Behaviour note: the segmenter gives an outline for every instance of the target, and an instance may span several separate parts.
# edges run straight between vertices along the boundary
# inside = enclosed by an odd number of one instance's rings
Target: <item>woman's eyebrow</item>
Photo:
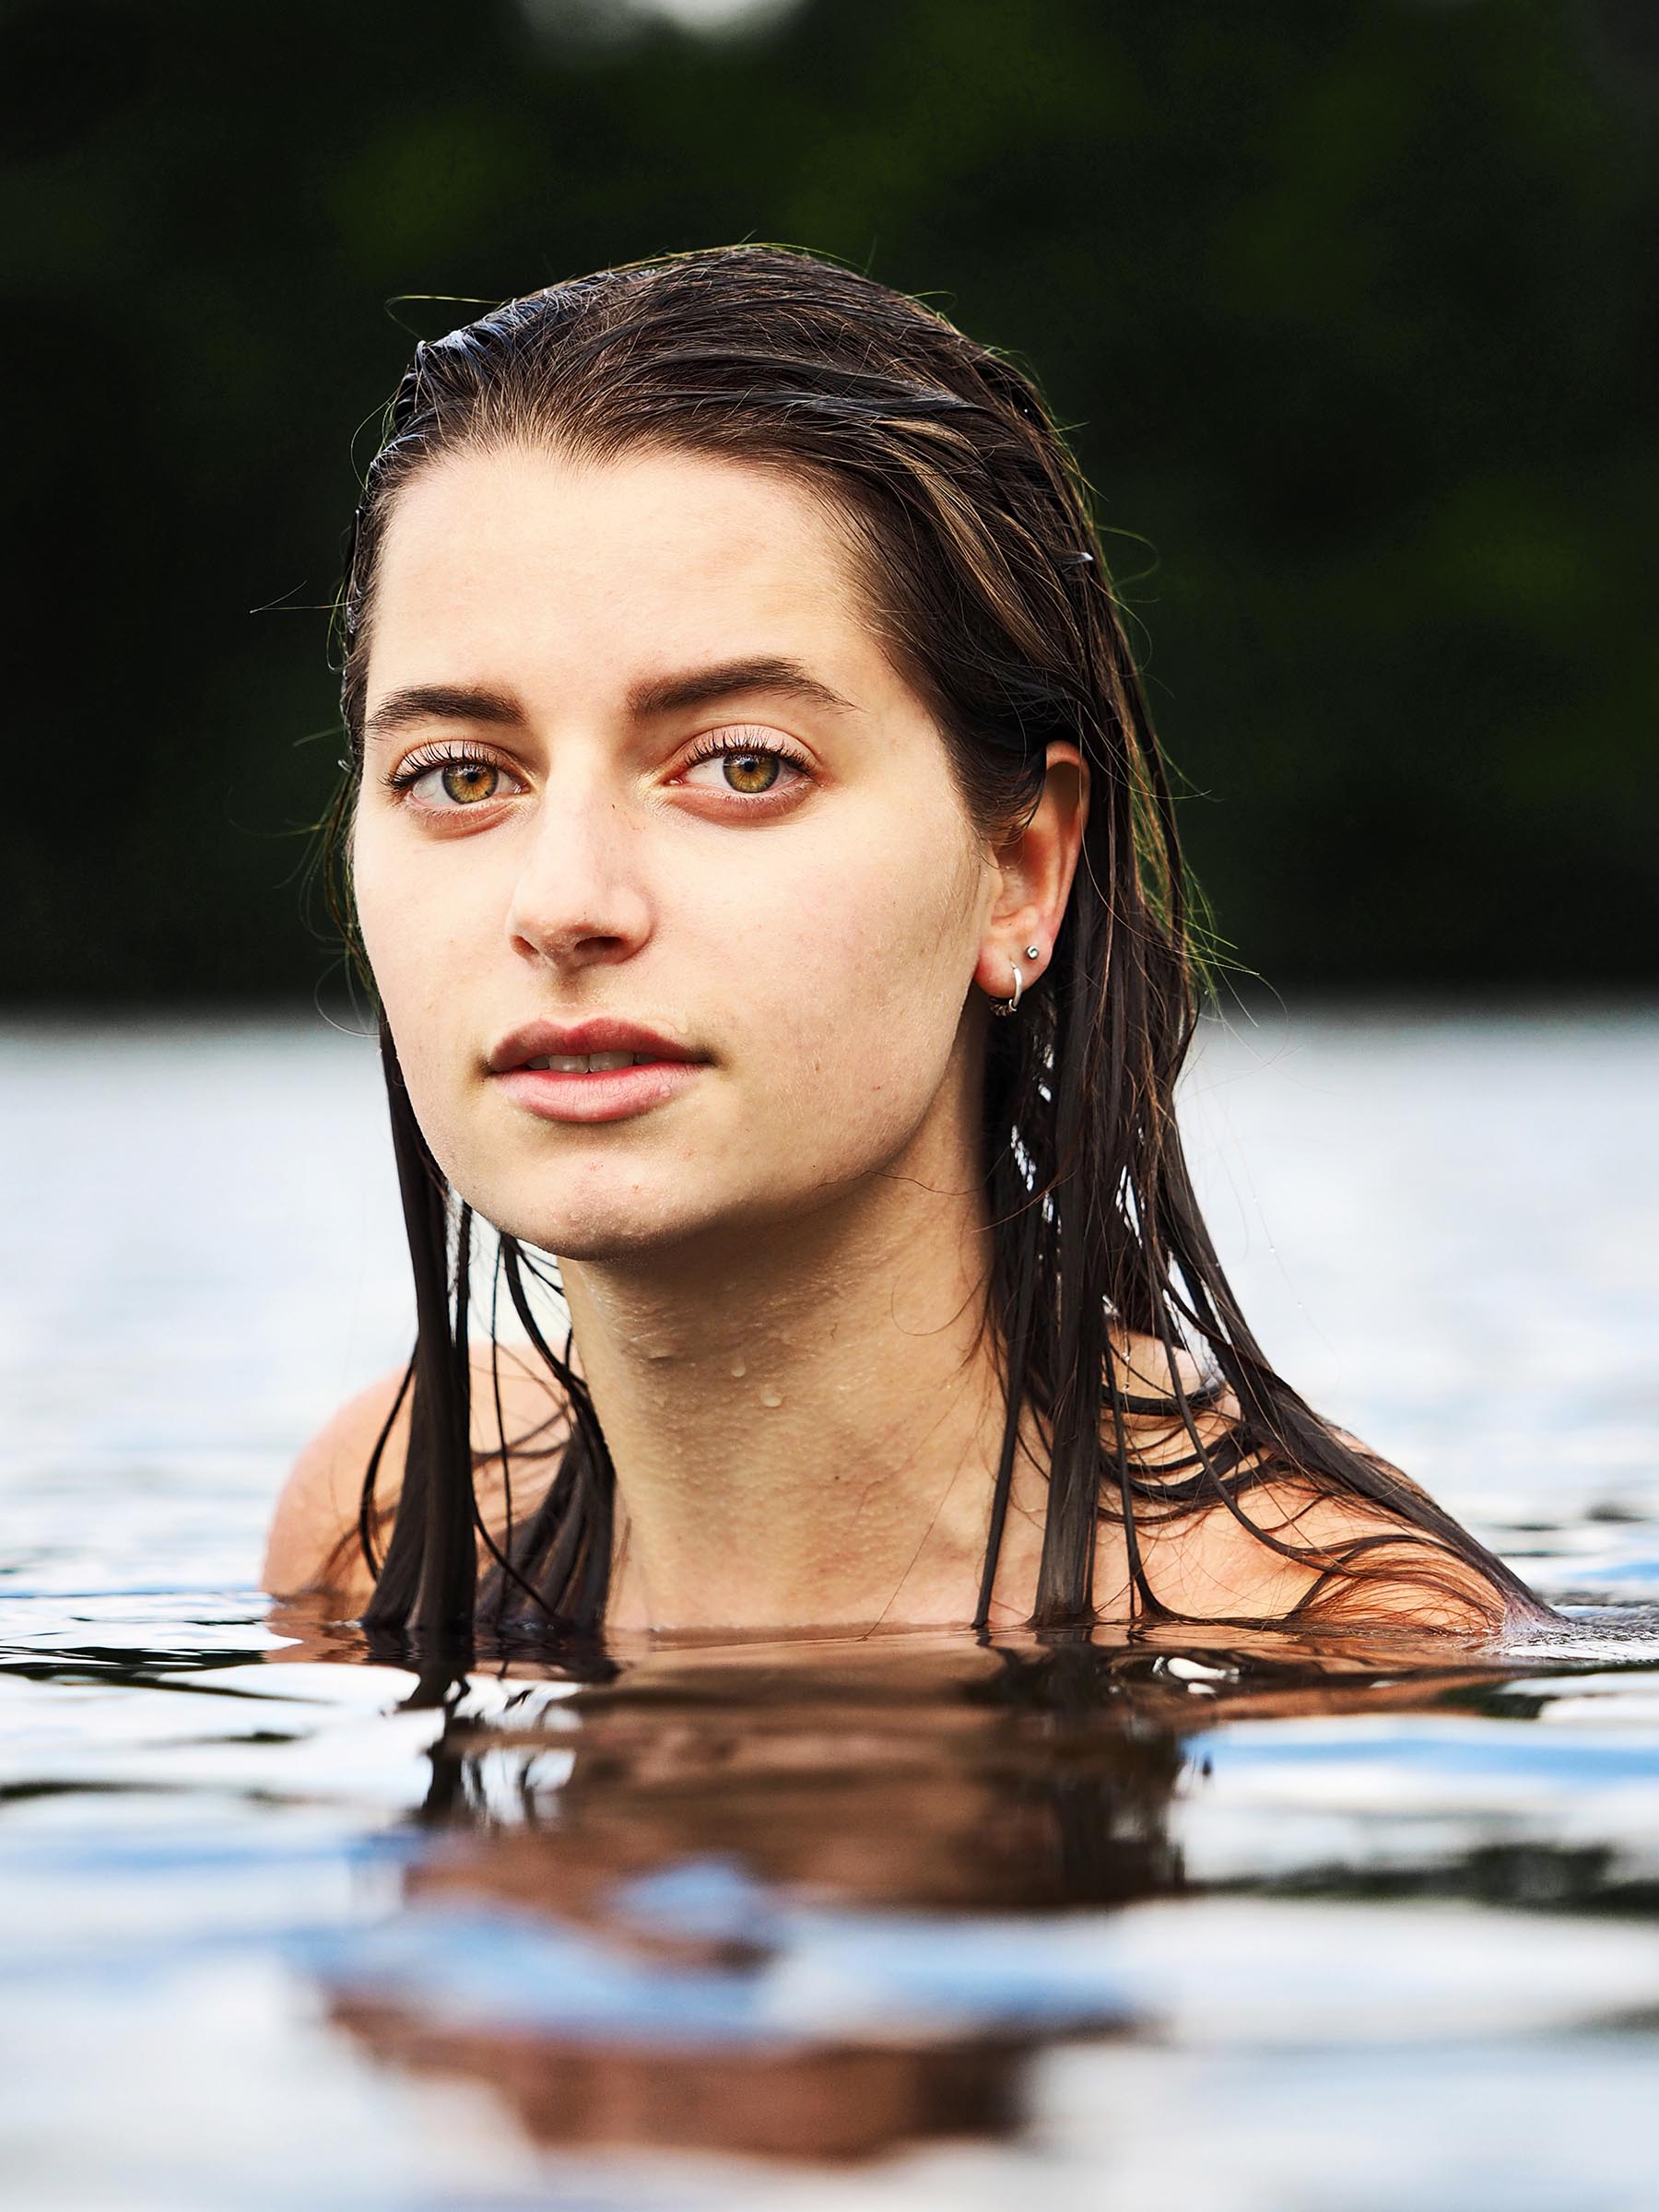
[[[423,684],[391,691],[364,720],[365,737],[383,737],[428,720],[466,721],[497,724],[520,724],[524,719],[522,706],[513,696],[484,687]]]
[[[735,661],[645,680],[629,688],[628,705],[634,718],[646,718],[758,691],[780,693],[835,711],[852,712],[859,710],[798,663],[784,657],[764,656]],[[521,702],[511,693],[482,686],[430,684],[407,687],[390,692],[364,720],[365,737],[382,739],[425,721],[446,720],[508,725],[522,724],[525,718]]]
[[[811,675],[801,664],[787,658],[768,656],[735,661],[643,681],[630,688],[628,704],[635,718],[645,718],[757,691],[780,693],[837,712],[857,712],[855,705]]]

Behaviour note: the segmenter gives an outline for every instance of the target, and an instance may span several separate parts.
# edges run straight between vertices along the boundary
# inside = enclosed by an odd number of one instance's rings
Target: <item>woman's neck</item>
[[[944,1189],[910,1174],[874,1181],[803,1221],[632,1264],[566,1265],[564,1274],[579,1358],[617,1469],[623,1536],[608,1619],[618,1629],[869,1627],[881,1622],[967,1622],[974,1611],[1003,1421],[992,1337],[982,1325],[992,1242],[977,1190]]]

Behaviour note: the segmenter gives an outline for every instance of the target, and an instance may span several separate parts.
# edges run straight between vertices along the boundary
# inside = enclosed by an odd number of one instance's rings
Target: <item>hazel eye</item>
[[[758,741],[744,733],[730,733],[702,740],[678,779],[696,790],[718,789],[750,800],[777,795],[810,782],[810,771],[780,744]]]
[[[480,803],[497,795],[501,782],[501,773],[493,764],[480,760],[468,760],[450,764],[436,773],[445,796],[460,806]]]
[[[467,751],[447,751],[439,755],[416,753],[385,779],[394,794],[419,812],[433,816],[454,815],[522,792],[523,783],[510,770],[482,755]]]
[[[782,764],[780,755],[772,752],[748,751],[724,755],[722,763],[724,779],[733,789],[747,794],[757,794],[772,787],[778,781]]]

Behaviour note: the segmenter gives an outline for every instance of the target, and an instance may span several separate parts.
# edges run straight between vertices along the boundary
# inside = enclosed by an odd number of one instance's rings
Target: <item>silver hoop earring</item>
[[[1018,1010],[1023,990],[1023,978],[1021,971],[1018,964],[1010,961],[1014,980],[1014,989],[1011,998],[1006,1001],[993,1001],[991,1009],[994,1016],[1000,1018],[1012,1017]]]

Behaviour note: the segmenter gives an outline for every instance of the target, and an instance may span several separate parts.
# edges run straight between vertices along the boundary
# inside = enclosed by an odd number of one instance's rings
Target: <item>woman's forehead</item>
[[[370,648],[371,698],[417,681],[571,682],[578,674],[633,691],[669,672],[760,661],[786,664],[859,709],[879,708],[904,688],[865,611],[841,514],[821,494],[766,465],[676,451],[631,452],[611,461],[581,459],[541,448],[512,447],[448,455],[401,490],[392,510],[378,571]]]
[[[710,597],[735,587],[817,601],[824,588],[850,581],[846,534],[838,511],[824,494],[772,467],[747,461],[675,450],[631,450],[609,460],[589,458],[546,447],[514,445],[451,453],[425,467],[398,493],[392,509],[381,560],[378,597],[392,584],[407,590],[435,582],[449,593],[468,573],[488,574],[495,587],[525,571],[575,591],[594,580],[629,594],[672,588]]]

